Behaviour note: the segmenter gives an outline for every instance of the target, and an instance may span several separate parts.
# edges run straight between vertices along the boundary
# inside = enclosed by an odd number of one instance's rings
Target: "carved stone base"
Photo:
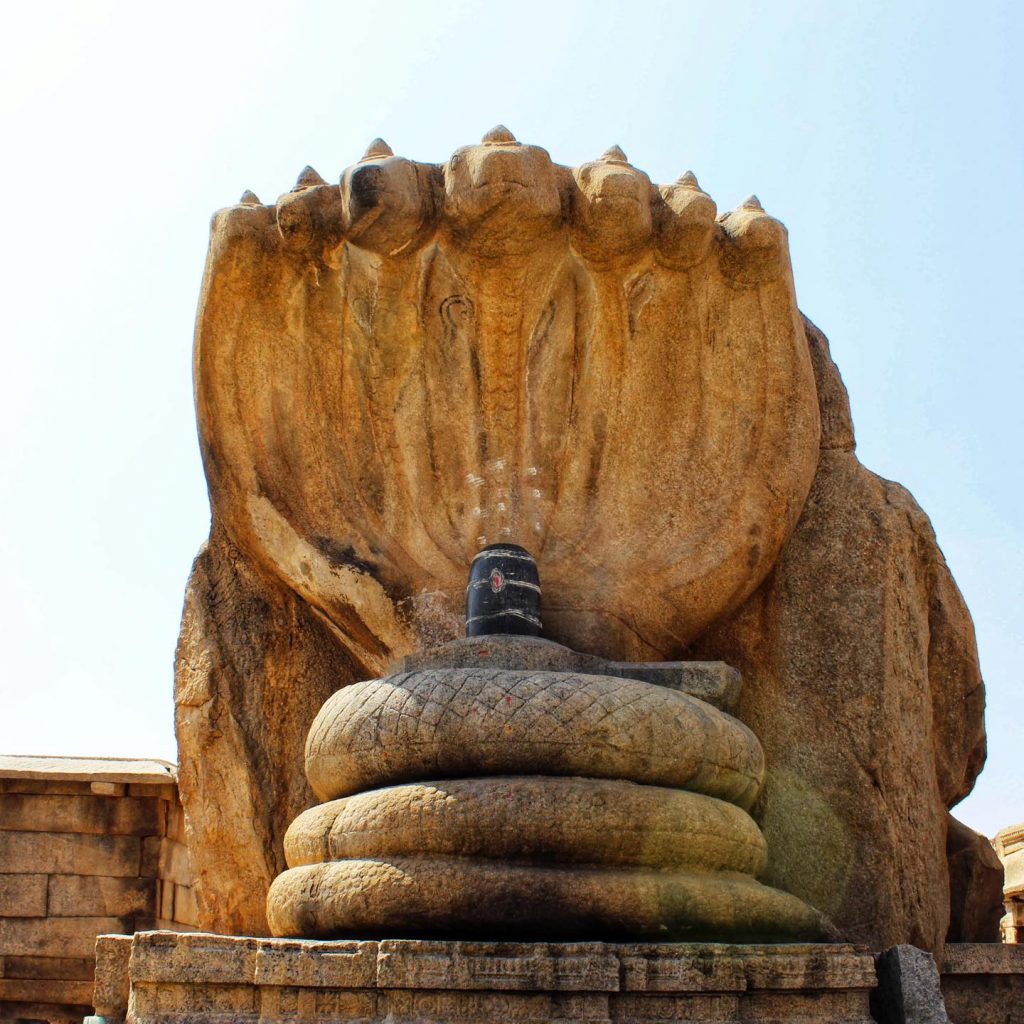
[[[96,1013],[110,1022],[125,1019],[136,1024],[201,1024],[205,1022],[347,1022],[401,1024],[528,1022],[535,1024],[685,1021],[689,1024],[754,1021],[764,1024],[872,1024],[868,998],[876,983],[873,955],[864,948],[848,945],[770,945],[445,942],[404,940],[330,941],[228,937],[197,933],[150,932],[98,939]]]

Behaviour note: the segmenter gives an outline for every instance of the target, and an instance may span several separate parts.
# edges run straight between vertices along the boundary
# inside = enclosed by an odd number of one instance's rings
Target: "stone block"
[[[173,919],[176,923],[192,926],[198,926],[199,914],[193,889],[189,886],[174,884],[173,909],[174,915]]]
[[[823,1021],[832,1024],[876,1024],[867,1008],[868,994],[867,990],[850,990],[834,989],[823,991],[790,988],[792,989],[751,991],[743,1001],[741,1020],[764,1024],[818,1024]],[[906,1024],[912,1024],[909,1017]]]
[[[681,1022],[700,1024],[727,1024],[746,1019],[742,1014],[742,1000],[738,994],[713,992],[688,992],[681,994],[671,991],[659,992],[653,991],[624,992],[611,996],[609,1008],[610,1021],[614,1024],[636,1024],[640,1022],[660,1022],[666,1024]]]
[[[160,844],[158,858],[157,877],[182,885],[190,885],[193,879],[193,875],[187,847],[170,839],[164,838]]]
[[[174,921],[174,887],[173,883],[156,879],[155,882],[157,896],[154,906],[157,919],[164,921]]]
[[[686,955],[680,955],[681,946],[674,945],[635,944],[620,947],[619,959],[622,966],[622,990],[627,991],[650,992],[678,992],[679,990],[729,992],[746,990],[746,977],[742,960],[723,951],[729,948],[712,945],[689,947]]]
[[[78,1006],[44,1003],[7,1001],[2,1004],[7,1020],[26,1021],[47,1021],[51,1024],[80,1024],[84,1019],[88,1020],[87,1014],[90,1008],[88,1004]]]
[[[94,953],[96,935],[129,930],[132,922],[113,917],[84,917],[78,918],[16,919],[10,918],[0,918],[0,955],[30,957],[67,957],[78,958],[91,957]]]
[[[255,981],[257,985],[268,986],[344,989],[373,988],[376,984],[378,960],[376,943],[355,941],[312,942],[303,940],[260,942],[255,963]]]
[[[132,935],[100,935],[96,941],[96,973],[94,1003],[97,1015],[112,1018],[123,1017],[127,1011],[130,990],[129,967],[132,944]]]
[[[0,915],[5,917],[26,918],[38,918],[45,917],[47,913],[47,876],[43,874],[0,874]]]
[[[47,783],[68,781],[84,783],[87,791],[92,784],[100,782],[111,783],[147,783],[151,785],[173,785],[176,778],[176,767],[166,761],[126,758],[83,758],[77,757],[0,755],[0,778],[39,781]]]
[[[139,1024],[258,1024],[358,1021],[362,1024],[494,1024],[501,1022],[619,1024],[660,1021],[693,1024],[736,1024],[739,1020],[770,1024],[872,1024],[864,981],[874,979],[872,954],[847,945],[778,948],[691,944],[663,945],[461,942],[403,940],[322,942],[306,940],[240,938],[166,932],[137,934],[133,939],[102,937],[97,944],[97,1006],[121,1012],[128,1001],[127,942],[131,941],[132,1020]],[[825,969],[820,961],[832,958],[838,966]]]
[[[872,960],[866,948],[816,945],[789,946],[785,945],[767,946],[746,947],[744,954],[747,985],[750,990],[765,989],[782,990],[873,989],[876,983],[876,974]]]
[[[130,836],[82,835],[63,833],[19,832],[0,832],[0,874],[25,873],[41,873],[95,875],[114,877],[133,877],[138,875],[140,859],[140,839]]]
[[[178,797],[176,785],[164,782],[159,784],[148,782],[146,783],[131,783],[128,787],[128,794],[132,797],[168,801],[177,801]]]
[[[180,804],[176,800],[171,802],[161,801],[166,810],[165,836],[169,839],[187,846],[185,830],[184,812]]]
[[[572,1022],[582,1024],[606,1024],[609,1020],[609,998],[607,993],[518,992],[450,990],[399,990],[387,990],[378,1011],[377,1021],[451,1022],[457,1024],[490,1024],[494,1022],[532,1024],[543,1022]]]
[[[302,1020],[360,1022],[380,1019],[378,1015],[379,996],[377,992],[345,989],[316,989],[296,987],[269,986],[259,989],[259,1018],[261,1022]]]
[[[9,1001],[50,1003],[91,1007],[93,998],[93,984],[87,981],[21,979],[6,979],[0,979],[0,1003]]]
[[[944,980],[948,976],[991,974],[1024,975],[1024,945],[1016,944],[996,943],[969,943],[947,944],[941,973]]]
[[[183,934],[194,933],[201,931],[199,928],[176,921],[166,921],[162,919],[157,919],[154,921],[139,921],[137,918],[136,925],[136,931],[149,931],[153,930],[170,931]]]
[[[23,778],[0,778],[0,793],[7,794],[38,795],[91,795],[91,784],[87,781],[76,781]]]
[[[941,987],[949,1017],[958,1024],[1024,1024],[1024,945],[992,943],[947,944],[941,975]]]
[[[808,989],[869,991],[876,983],[873,960],[866,950],[854,946],[810,944],[746,946],[637,944],[618,947],[622,970],[623,991],[671,992],[686,991],[731,992]]]
[[[878,984],[871,997],[872,1013],[879,1024],[950,1024],[940,986],[939,976],[933,955],[911,945],[898,945],[877,956],[876,961]]]
[[[2,793],[0,797],[0,820],[5,831],[22,831],[109,835],[143,836],[157,834],[160,830],[159,801],[149,801],[127,798],[94,797],[81,794],[55,794],[34,795]]]
[[[250,985],[255,977],[257,954],[260,940],[253,938],[241,938],[198,933],[149,932],[139,934],[134,942],[132,956],[132,982],[159,983],[196,982],[205,985]]]
[[[59,957],[9,956],[4,959],[1,977],[17,979],[92,981],[95,969],[95,962],[92,957]]]
[[[127,787],[124,783],[104,782],[90,782],[90,790],[94,795],[113,797],[121,797],[125,795],[127,791]]]
[[[949,815],[946,848],[950,877],[950,921],[945,943],[975,943],[998,942],[1000,935],[1000,920],[1004,911],[1003,897],[1004,874],[1003,866],[991,841]]]
[[[141,844],[140,864],[138,873],[144,877],[158,877],[160,855],[163,838],[153,834],[142,839]]]
[[[140,982],[133,978],[131,999],[132,1015],[135,1024],[154,1024],[158,1021],[179,1020],[183,1022],[213,1020],[239,1022],[257,1019],[257,988],[247,984],[212,984],[196,985],[185,982],[164,981],[160,983]]]
[[[942,984],[943,997],[949,1018],[957,1024],[1024,1024],[1024,979],[1019,975],[992,974],[944,978]]]
[[[152,879],[70,875],[52,875],[49,879],[48,914],[53,917],[111,916],[122,917],[153,913],[155,898],[155,883]]]
[[[378,984],[385,988],[509,990],[570,990],[615,991],[619,983],[618,959],[600,943],[561,944],[528,943],[439,942],[387,940],[380,942],[378,961]]]

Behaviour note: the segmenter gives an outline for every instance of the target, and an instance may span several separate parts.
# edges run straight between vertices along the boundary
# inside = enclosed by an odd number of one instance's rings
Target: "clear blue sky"
[[[173,756],[172,659],[188,565],[208,530],[208,508],[194,430],[190,373],[191,335],[211,213],[251,188],[267,202],[288,189],[307,162],[333,179],[379,134],[408,157],[438,162],[500,121],[565,164],[586,161],[616,142],[656,181],[670,181],[690,167],[724,210],[754,192],[789,228],[800,306],[828,334],[851,395],[861,458],[868,467],[909,487],[927,511],[975,618],[989,697],[990,763],[959,815],[986,834],[1024,818],[1024,720],[1018,679],[1024,659],[1024,531],[1022,469],[1024,150],[1020,3],[885,2],[543,3],[366,3],[5,4],[0,15],[0,108],[5,232],[0,255],[4,310],[0,469],[1,752]]]

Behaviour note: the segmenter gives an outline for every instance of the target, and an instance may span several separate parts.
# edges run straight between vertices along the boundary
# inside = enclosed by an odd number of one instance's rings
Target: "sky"
[[[871,469],[908,487],[931,517],[945,555],[974,615],[988,695],[989,764],[957,816],[986,835],[1024,819],[1024,716],[1018,679],[1024,659],[1024,489],[1022,467],[1024,348],[1024,139],[1023,6],[1015,2],[798,2],[447,2],[12,4],[0,6],[0,179],[6,196],[0,282],[4,303],[0,464],[0,753],[174,757],[173,657],[188,567],[209,529],[209,511],[194,425],[190,346],[211,214],[251,188],[267,203],[288,190],[306,163],[333,181],[378,135],[408,158],[440,162],[499,122],[565,164],[583,163],[616,143],[655,181],[670,182],[690,168],[724,211],[753,193],[788,226],[799,305],[826,333],[851,395],[860,459]]]

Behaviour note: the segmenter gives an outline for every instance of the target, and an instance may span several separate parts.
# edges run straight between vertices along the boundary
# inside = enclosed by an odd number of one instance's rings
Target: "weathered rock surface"
[[[612,939],[621,935],[643,941],[819,941],[832,935],[830,924],[816,911],[797,898],[739,874],[535,865],[526,863],[422,856],[418,857],[338,861],[293,868],[275,879],[268,897],[268,917],[275,935],[302,937],[397,937],[445,934],[466,937],[495,935],[536,939]]]
[[[575,171],[553,164],[544,149],[519,144],[503,131],[458,152],[442,167],[415,163],[377,148],[344,174],[340,190],[308,171],[274,208],[245,202],[215,216],[197,325],[195,367],[199,428],[215,519],[236,546],[314,609],[369,676],[381,674],[389,658],[460,635],[466,568],[488,541],[524,543],[543,562],[546,635],[577,649],[630,660],[663,659],[745,598],[771,568],[802,507],[814,471],[820,430],[813,378],[794,297],[785,229],[752,199],[722,218],[692,177],[659,189],[616,150]]]
[[[980,943],[1000,941],[1000,921],[1004,912],[1003,897],[1004,870],[1002,864],[991,842],[950,815],[948,819],[947,846],[950,880],[950,923],[946,938],[946,943]]]
[[[517,774],[602,778],[687,789],[749,807],[757,795],[764,773],[763,755],[756,737],[738,720],[688,695],[640,681],[570,673],[481,669],[450,669],[413,672],[357,683],[332,695],[312,724],[305,750],[306,776],[321,801],[396,783],[451,777]]]
[[[310,724],[324,701],[337,687],[354,678],[345,654],[310,606],[255,567],[215,526],[212,538],[195,561],[188,587],[176,662],[176,728],[179,752],[179,790],[186,812],[189,847],[192,854],[201,927],[233,934],[268,934],[264,901],[272,879],[285,867],[282,840],[289,823],[315,800],[303,772],[303,747]]]
[[[318,805],[299,816],[289,829],[284,844],[289,867],[338,860],[425,854],[489,859],[738,872],[756,877],[764,868],[767,857],[764,840],[750,816],[732,804],[695,793],[618,781],[583,778],[529,776],[446,780],[389,787]]]
[[[878,956],[876,962],[879,984],[872,994],[871,1005],[874,1018],[881,1024],[951,1024],[942,995],[939,973],[933,955],[911,945],[894,946]]]
[[[765,868],[764,838],[744,810],[755,800],[765,771],[760,744],[739,720],[685,693],[643,681],[575,672],[472,667],[419,669],[349,686],[331,696],[312,725],[306,747],[306,774],[317,796],[329,801],[300,815],[285,837],[289,869],[275,879],[268,894],[267,917],[274,935],[304,938],[383,936],[464,937],[497,933],[535,939],[655,939],[759,942],[834,939],[835,931],[819,912],[791,895],[759,884],[753,876]]]
[[[762,880],[800,896],[836,920],[845,937],[881,948],[905,942],[940,952],[950,920],[946,835],[947,809],[969,792],[984,760],[983,695],[972,622],[924,514],[904,488],[869,473],[854,456],[846,395],[820,332],[807,325],[823,401],[823,446],[817,475],[797,527],[772,574],[742,609],[708,631],[690,652],[726,660],[740,670],[745,681],[736,713],[763,742],[768,769],[765,787],[753,812],[768,842],[769,863]]]
[[[391,666],[389,674],[435,668],[482,668],[571,672],[638,680],[685,693],[728,713],[734,710],[741,687],[741,677],[737,671],[723,662],[697,661],[629,662],[613,661],[580,652],[540,637],[495,634],[481,637],[465,637],[397,659]]]

